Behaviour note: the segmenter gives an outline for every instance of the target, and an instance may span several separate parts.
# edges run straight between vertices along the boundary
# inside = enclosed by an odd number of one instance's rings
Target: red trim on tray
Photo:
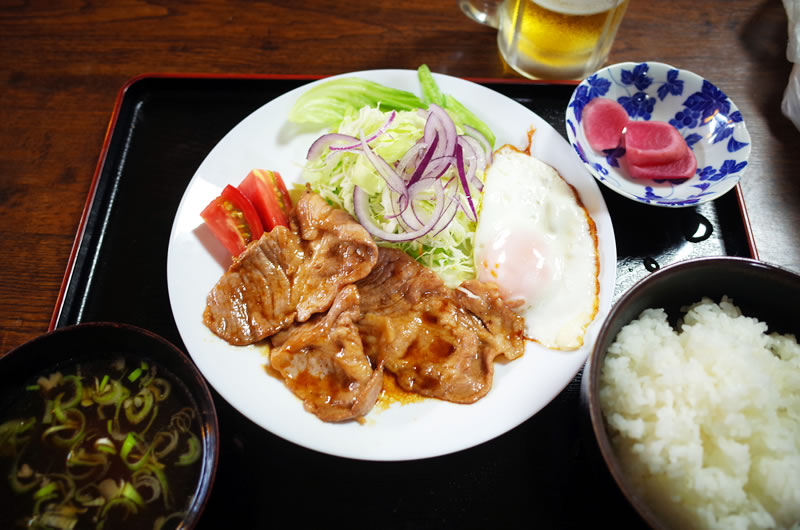
[[[226,74],[214,73],[184,73],[157,72],[141,74],[130,79],[124,86],[122,91],[124,92],[127,88],[140,81],[152,78],[175,79],[241,79],[245,80],[250,79],[258,79],[267,80],[274,79],[297,80],[315,80],[333,76],[321,75],[293,74],[244,74],[230,73]]]
[[[318,80],[340,74],[328,74],[324,75],[318,74],[277,74],[199,73],[156,72],[138,75],[129,80],[123,87],[123,91],[137,82],[149,78],[170,78],[181,79],[185,78],[204,79],[259,79],[264,80],[275,79],[298,80]],[[468,76],[455,76],[479,84],[493,83],[493,84],[526,85],[568,85],[577,86],[581,80],[532,80],[520,77],[508,78],[476,77]]]
[[[513,78],[492,78],[470,77],[461,77],[465,80],[480,84],[493,83],[491,84],[528,85],[566,85],[577,86],[582,81],[578,80],[533,80],[519,77]]]
[[[750,222],[749,216],[747,210],[742,188],[741,183],[737,183],[735,187],[740,213],[744,226],[751,257],[756,260],[760,259],[758,253]]]
[[[117,122],[124,97],[126,92],[133,82],[129,81],[119,90],[108,125],[98,160],[78,227],[73,243],[63,279],[60,288],[55,307],[48,328],[48,332],[53,330],[62,310],[66,290],[74,270],[75,262],[85,231],[88,218],[95,196],[100,176],[105,164],[111,139]]]

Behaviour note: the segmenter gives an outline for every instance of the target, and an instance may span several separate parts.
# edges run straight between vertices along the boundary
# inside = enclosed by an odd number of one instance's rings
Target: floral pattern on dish
[[[628,63],[609,66],[591,75],[577,86],[567,107],[566,118],[568,140],[586,167],[595,178],[617,193],[642,203],[666,207],[689,207],[717,198],[735,186],[747,167],[750,148],[750,138],[741,113],[730,98],[712,83],[691,72],[656,62]],[[581,124],[583,110],[590,101],[598,97],[613,99],[622,105],[632,120],[658,120],[668,122],[678,129],[696,156],[698,169],[692,178],[677,180],[660,180],[632,179],[625,171],[618,160],[625,155],[623,146],[601,152],[594,151],[586,141]]]

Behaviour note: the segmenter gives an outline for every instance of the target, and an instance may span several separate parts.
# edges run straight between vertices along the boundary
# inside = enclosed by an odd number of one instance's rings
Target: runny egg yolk
[[[522,301],[529,303],[536,299],[545,286],[551,282],[553,275],[549,249],[549,245],[546,240],[528,231],[514,230],[502,230],[491,243],[483,248],[479,258],[478,279],[485,282],[496,283],[501,294],[508,302]]]
[[[504,298],[525,321],[525,336],[549,349],[572,350],[580,348],[588,325],[596,315],[599,291],[597,240],[593,221],[574,190],[553,167],[527,154],[507,146],[495,152],[492,163],[487,171],[480,216],[476,230],[474,261],[480,280],[495,283]]]

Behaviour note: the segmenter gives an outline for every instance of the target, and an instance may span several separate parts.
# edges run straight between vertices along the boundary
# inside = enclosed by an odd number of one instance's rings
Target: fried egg
[[[507,303],[524,318],[527,337],[551,349],[573,350],[582,346],[586,329],[597,313],[599,302],[599,259],[596,227],[573,187],[568,184],[555,169],[534,157],[511,146],[505,146],[495,153],[492,164],[487,171],[481,210],[475,236],[475,264],[479,280],[496,284]]]

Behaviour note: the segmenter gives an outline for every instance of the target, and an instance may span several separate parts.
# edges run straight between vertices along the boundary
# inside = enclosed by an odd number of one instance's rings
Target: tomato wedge
[[[289,227],[289,216],[292,206],[291,199],[279,173],[274,171],[259,169],[253,169],[237,188],[251,201],[259,215],[265,230],[270,231],[277,225]]]
[[[220,196],[216,198],[201,212],[201,216],[216,237],[232,255],[238,256],[246,247],[249,242],[259,239],[264,231],[260,218],[253,205],[241,191],[233,186],[227,185],[223,190]]]

